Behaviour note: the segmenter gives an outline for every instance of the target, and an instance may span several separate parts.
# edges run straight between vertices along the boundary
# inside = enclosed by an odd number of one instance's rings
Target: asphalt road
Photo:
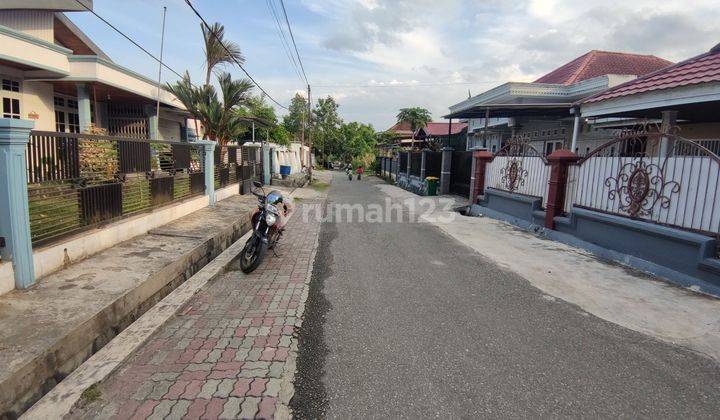
[[[519,276],[504,270],[430,225],[406,223],[327,223],[323,224],[300,343],[295,396],[291,404],[298,418],[552,417],[717,418],[720,411],[720,367],[708,358],[601,320],[564,301],[547,296]],[[338,172],[329,192],[328,205],[384,203],[384,197],[370,179],[350,182]],[[517,264],[522,264],[523,255],[517,255]]]

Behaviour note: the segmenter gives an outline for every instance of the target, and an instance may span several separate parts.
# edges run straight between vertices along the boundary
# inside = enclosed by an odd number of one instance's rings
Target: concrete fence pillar
[[[442,195],[448,194],[450,191],[450,183],[452,158],[452,154],[454,149],[450,147],[444,147],[442,150],[441,171],[440,184],[440,189],[439,194]]]
[[[86,133],[89,131],[92,124],[91,97],[89,84],[79,83],[76,86],[78,109],[78,119],[80,131],[82,133]]]
[[[564,205],[567,182],[568,167],[579,160],[579,157],[574,153],[568,150],[560,149],[555,151],[547,157],[548,161],[551,166],[550,180],[548,186],[548,194],[546,208],[545,228],[551,229],[555,229],[554,218],[562,214]]]
[[[421,165],[420,176],[423,181],[426,177],[426,165],[427,153],[431,152],[430,151],[429,149],[423,149],[421,153],[422,153],[421,158]]]
[[[263,167],[262,181],[264,185],[270,185],[273,171],[274,162],[273,162],[276,155],[275,153],[275,149],[270,147],[266,142],[262,147],[263,159],[262,157]],[[279,153],[277,156],[279,157]]]
[[[214,157],[216,142],[208,140],[201,140],[194,143],[200,145],[204,151],[203,168],[205,183],[205,193],[209,198],[209,202],[210,206],[214,206],[216,204],[214,175],[215,171]]]
[[[492,153],[486,150],[473,151],[473,156],[471,177],[470,204],[476,204],[478,197],[484,193],[485,183],[485,177],[487,165],[493,160],[494,156]]]
[[[14,272],[15,287],[19,289],[26,288],[35,283],[35,277],[29,219],[26,162],[26,150],[29,139],[30,132],[34,125],[32,121],[13,119],[0,119],[0,237],[4,238],[4,247],[0,247],[0,254],[5,261],[11,261]]]
[[[407,152],[407,161],[406,174],[408,178],[410,177],[411,169],[411,152]]]

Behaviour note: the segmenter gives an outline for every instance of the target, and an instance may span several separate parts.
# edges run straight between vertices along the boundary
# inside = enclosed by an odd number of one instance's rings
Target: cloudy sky
[[[346,121],[370,122],[378,129],[385,129],[392,124],[399,108],[413,106],[427,107],[438,121],[447,111],[448,106],[506,81],[529,81],[592,49],[653,54],[674,62],[703,52],[720,42],[720,0],[632,0],[605,1],[541,0],[508,1],[498,0],[284,0],[314,97],[332,95],[339,102],[341,114]],[[226,27],[227,37],[240,45],[247,60],[246,70],[279,102],[287,104],[294,92],[305,89],[284,48],[268,0],[193,0],[195,5],[207,20],[222,22]],[[95,0],[95,11],[120,28],[153,52],[159,52],[161,8],[168,6],[165,58],[169,66],[181,72],[187,69],[198,82],[203,79],[202,41],[198,20],[182,0]],[[70,17],[84,30],[117,62],[153,78],[157,77],[157,64],[89,13],[70,13]],[[271,0],[280,14],[279,0]],[[175,77],[165,71],[167,81]],[[239,76],[238,69],[227,68]]]

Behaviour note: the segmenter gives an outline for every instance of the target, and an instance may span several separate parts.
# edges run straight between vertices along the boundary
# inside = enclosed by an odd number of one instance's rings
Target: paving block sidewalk
[[[70,418],[290,418],[288,404],[292,397],[297,341],[294,335],[300,325],[317,246],[320,222],[316,220],[303,220],[302,205],[318,205],[314,200],[303,200],[292,217],[275,256],[271,251],[258,269],[249,275],[242,274],[236,262],[222,275],[196,295],[112,375],[99,386],[102,394],[100,400],[72,411]]]
[[[34,286],[26,290],[16,290],[0,297],[0,416],[15,417],[50,389],[146,310],[206,264],[249,229],[249,217],[258,200],[250,195],[236,196],[218,202],[217,207],[207,207],[71,265],[42,279]]]

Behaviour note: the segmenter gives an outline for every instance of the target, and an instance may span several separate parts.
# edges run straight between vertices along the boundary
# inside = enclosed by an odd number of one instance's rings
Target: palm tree
[[[200,119],[200,115],[198,107],[199,101],[197,89],[193,86],[189,73],[186,71],[181,80],[173,84],[169,83],[166,83],[166,89],[174,95],[184,106],[188,112],[192,115],[195,125],[196,136],[197,134],[199,137],[198,120]]]
[[[208,28],[203,24],[201,25],[205,46],[204,50],[206,58],[206,85],[209,85],[212,71],[214,67],[220,64],[231,63],[236,61],[243,65],[245,59],[241,52],[240,46],[231,41],[224,41],[224,26],[216,22]]]
[[[412,139],[411,148],[414,148],[415,133],[418,129],[426,126],[431,120],[431,113],[426,109],[418,107],[414,107],[412,108],[405,108],[401,109],[397,116],[397,123],[409,123],[412,131]]]
[[[225,146],[229,141],[238,137],[244,129],[241,118],[237,110],[246,105],[251,98],[251,94],[254,84],[248,79],[233,80],[228,72],[224,72],[217,76],[221,98],[214,86],[208,84],[201,87],[194,87],[187,74],[180,81],[167,85],[169,91],[173,93],[185,106],[192,115],[203,124],[206,137]]]

